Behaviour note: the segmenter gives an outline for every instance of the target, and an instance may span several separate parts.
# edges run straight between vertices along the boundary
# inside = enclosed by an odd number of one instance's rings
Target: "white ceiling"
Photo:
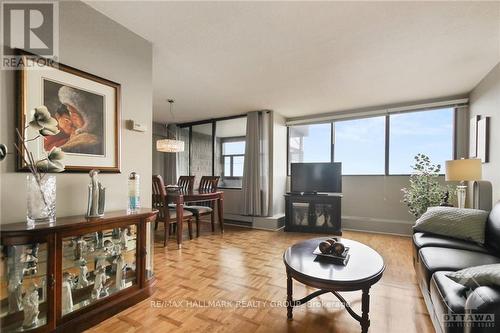
[[[129,2],[86,1],[93,7],[153,43],[154,103],[154,120],[164,122],[169,121],[167,98],[175,98],[175,119],[180,122],[239,114],[258,109],[271,109],[289,117],[436,98],[467,93],[500,61],[500,3],[496,2],[201,2]]]

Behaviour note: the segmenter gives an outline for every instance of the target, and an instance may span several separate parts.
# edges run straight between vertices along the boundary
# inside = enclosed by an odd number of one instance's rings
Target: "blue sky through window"
[[[291,163],[298,162],[331,162],[331,123],[326,123],[322,124],[303,125],[290,127],[289,138],[289,158]]]
[[[342,162],[342,170],[343,174],[351,175],[362,174],[366,175],[371,174],[384,174],[385,170],[385,116],[375,117],[344,121],[339,121],[335,123],[335,149],[334,158],[336,162]]]
[[[406,113],[391,115],[390,120],[390,157],[389,170],[390,174],[408,174],[413,171],[410,166],[414,164],[414,156],[419,153],[427,154],[433,163],[441,165],[442,174],[444,171],[444,162],[453,158],[453,126],[454,108],[447,108],[429,111]]]

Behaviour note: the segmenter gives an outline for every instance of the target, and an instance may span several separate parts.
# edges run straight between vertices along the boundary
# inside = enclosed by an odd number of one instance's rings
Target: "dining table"
[[[171,202],[176,205],[177,234],[176,233],[178,248],[182,248],[183,223],[183,212],[185,203],[194,204],[199,203],[203,203],[211,201],[216,201],[217,205],[218,220],[219,222],[221,233],[224,233],[223,203],[224,199],[224,192],[219,190],[212,191],[196,190],[190,190],[181,189],[174,191],[167,191],[170,203]]]

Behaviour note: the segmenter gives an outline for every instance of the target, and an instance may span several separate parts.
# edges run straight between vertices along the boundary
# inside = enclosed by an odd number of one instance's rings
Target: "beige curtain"
[[[269,148],[270,140],[269,136],[270,128],[270,113],[267,111],[256,111],[248,113],[247,118],[245,158],[242,183],[243,199],[243,215],[258,216],[269,216],[269,211]]]

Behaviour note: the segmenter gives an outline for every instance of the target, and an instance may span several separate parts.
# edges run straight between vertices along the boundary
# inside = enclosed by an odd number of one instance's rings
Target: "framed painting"
[[[97,169],[103,172],[120,172],[120,140],[121,136],[120,119],[120,84],[108,80],[80,70],[56,62],[43,62],[41,58],[31,54],[20,52],[22,59],[22,65],[19,71],[19,95],[18,130],[25,139],[40,136],[37,130],[27,126],[33,114],[34,107],[45,106],[53,118],[57,120],[57,134],[43,137],[43,140],[34,140],[27,143],[27,148],[35,155],[34,159],[42,159],[54,147],[60,148],[64,153],[65,170],[69,172],[87,172],[92,169]],[[22,156],[18,153],[18,171],[26,171],[27,167]],[[26,154],[25,149],[21,147],[22,154]]]

